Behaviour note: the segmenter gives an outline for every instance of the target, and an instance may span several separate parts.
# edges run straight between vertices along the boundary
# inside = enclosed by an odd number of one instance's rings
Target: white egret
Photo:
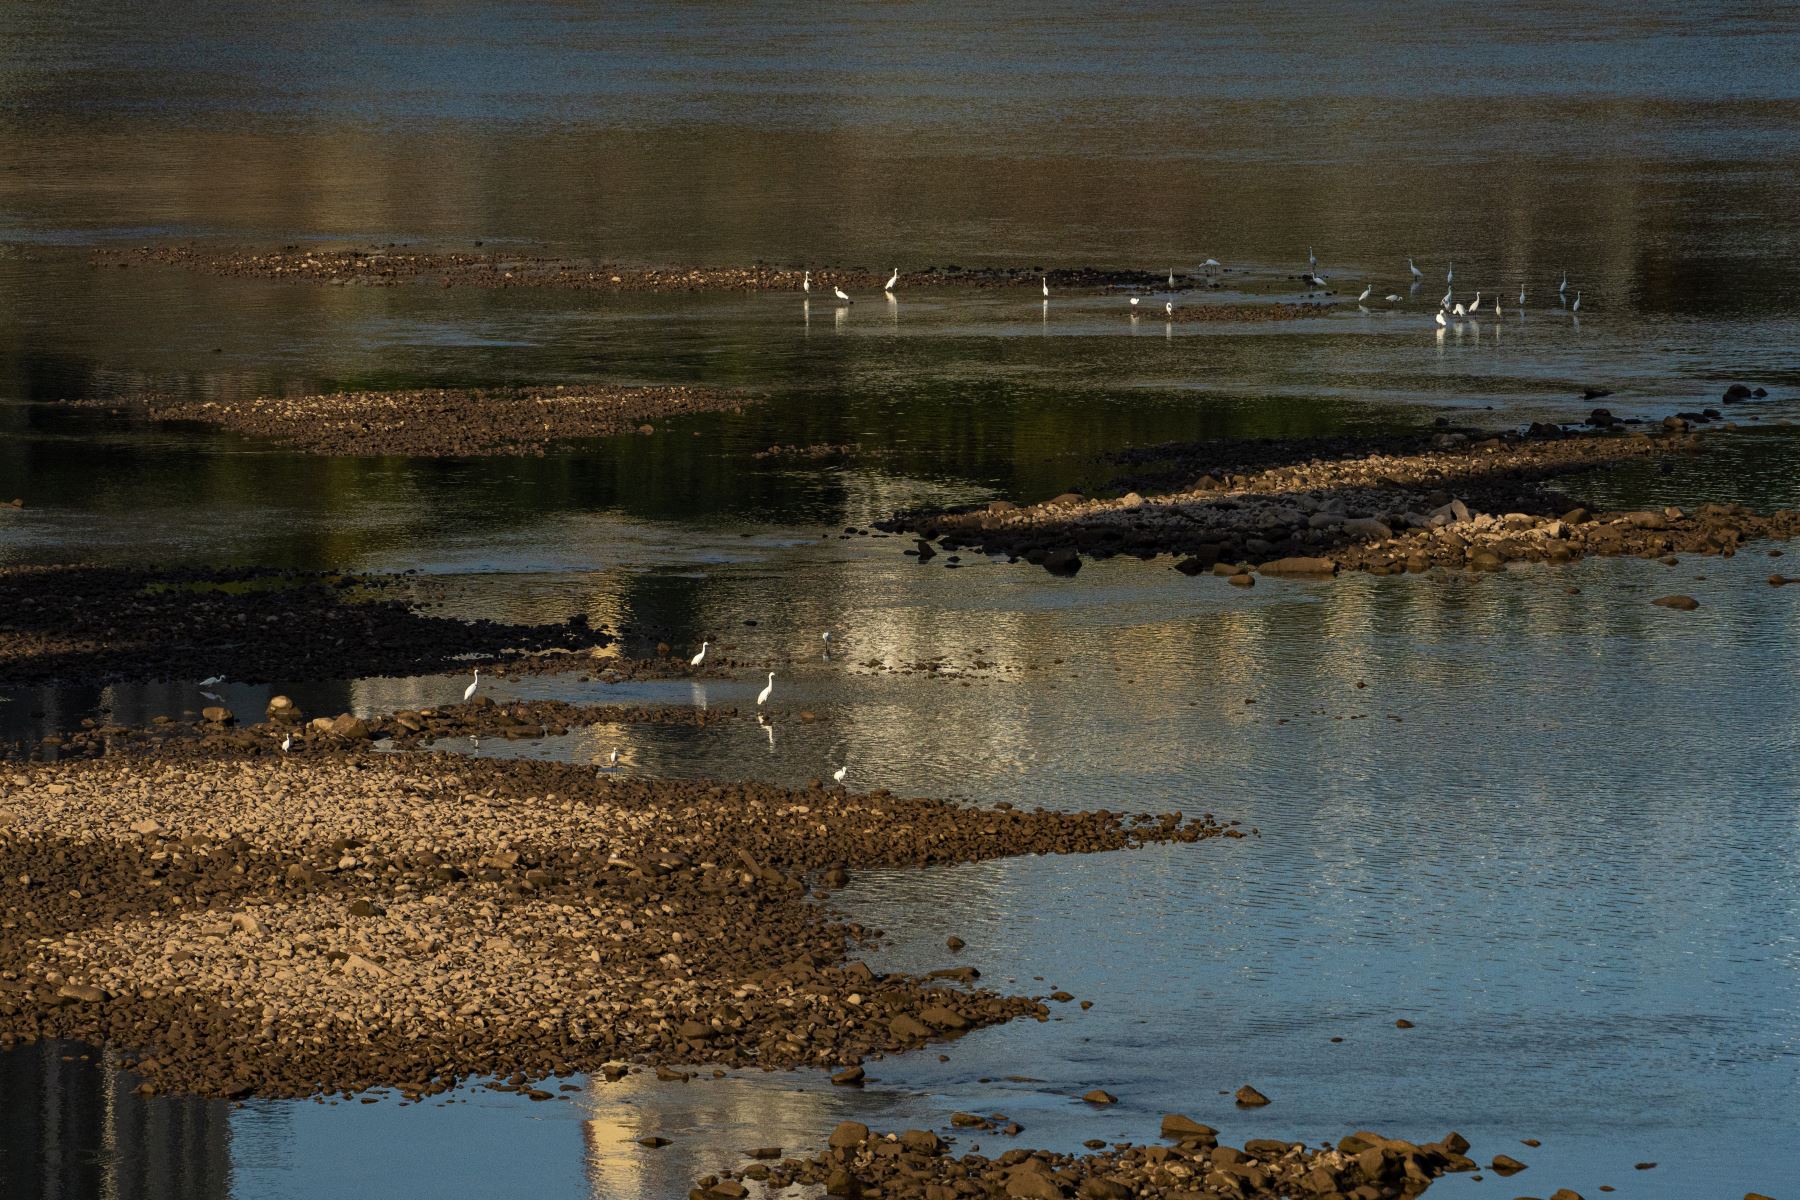
[[[226,678],[221,675],[213,675],[199,681],[200,686],[205,687],[215,685],[224,682]]]
[[[834,772],[832,776],[835,782],[841,785],[844,781],[847,771],[847,763]]]
[[[1041,277],[1042,295],[1047,299],[1050,294],[1047,284],[1047,277]]]
[[[1446,278],[1447,285],[1453,284],[1454,273],[1453,262],[1450,262],[1448,266]]]
[[[760,707],[769,699],[772,693],[774,673],[770,672],[768,675],[768,683],[759,693],[756,698],[756,704]]]
[[[292,740],[291,732],[283,740],[280,745],[281,751],[285,754],[291,750]]]
[[[1559,295],[1566,293],[1566,288],[1568,280],[1566,269],[1558,287]]]
[[[616,747],[610,751],[607,761],[609,767],[616,767],[620,758],[620,752]]]
[[[474,671],[472,680],[463,693],[463,700],[466,702],[470,700],[476,692],[479,685],[479,666]]]
[[[803,293],[809,295],[811,290],[810,279],[810,269],[803,273],[803,278],[802,287]]]
[[[1172,301],[1165,301],[1165,315],[1168,317],[1172,317],[1174,307]]]
[[[884,290],[888,292],[894,291],[899,277],[898,269],[894,268],[890,277],[885,283]]]
[[[1501,303],[1496,295],[1494,302],[1494,309],[1496,318],[1500,318],[1502,316]]]
[[[1203,268],[1209,271],[1215,271],[1220,269],[1221,265],[1217,258],[1209,258],[1201,264]]]
[[[1423,280],[1423,273],[1416,265],[1410,255],[1408,260],[1410,275],[1416,280]]]
[[[1444,313],[1441,309],[1434,315],[1436,323],[1439,327],[1445,327],[1447,324]]]
[[[1395,302],[1399,302],[1402,300],[1402,296],[1397,293],[1390,293],[1384,297],[1385,301],[1392,303]]]
[[[1578,312],[1581,305],[1581,297],[1582,293],[1578,290],[1577,296],[1571,307],[1571,312]]]
[[[1313,248],[1309,245],[1308,259],[1309,257],[1309,268],[1316,272],[1317,262],[1313,252]]]
[[[1453,290],[1448,288],[1440,303],[1440,308],[1447,309],[1450,305],[1453,298]]]
[[[1327,277],[1319,275],[1315,272],[1309,272],[1302,277],[1304,282],[1310,287],[1319,288],[1324,288],[1327,283]]]
[[[1172,266],[1169,270],[1167,283],[1169,288],[1174,288],[1175,284],[1174,272]]]
[[[1129,298],[1129,304],[1133,307],[1139,306],[1140,298],[1135,296]]]
[[[1522,307],[1526,304],[1526,289],[1524,284],[1522,282],[1518,299],[1518,305]]]
[[[850,296],[840,287],[834,286],[833,290],[837,299],[847,304],[853,304],[854,302]]]
[[[1466,315],[1465,305],[1458,303],[1453,306],[1452,313],[1453,316],[1460,319]]]
[[[1473,301],[1468,306],[1468,310],[1472,313],[1480,308],[1481,296],[1480,290],[1478,290]]]
[[[832,640],[832,636],[831,631],[827,630],[822,633],[822,640],[829,646]]]
[[[1372,293],[1373,289],[1372,284],[1367,286],[1359,296],[1357,301],[1359,304],[1367,300]]]
[[[710,642],[703,639],[703,644],[701,650],[690,658],[690,667],[697,668],[701,666],[705,659]]]

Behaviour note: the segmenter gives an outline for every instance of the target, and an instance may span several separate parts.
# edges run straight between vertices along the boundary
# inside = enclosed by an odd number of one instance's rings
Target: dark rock
[[[1698,601],[1691,596],[1676,594],[1656,598],[1651,603],[1667,608],[1683,611],[1692,611],[1699,607]]]
[[[1053,551],[1046,555],[1042,565],[1046,571],[1053,575],[1065,577],[1075,576],[1081,566],[1081,558],[1074,550],[1064,548]]]
[[[1239,1088],[1235,1095],[1235,1102],[1242,1107],[1257,1107],[1264,1106],[1270,1103],[1270,1099],[1251,1086],[1247,1084]]]

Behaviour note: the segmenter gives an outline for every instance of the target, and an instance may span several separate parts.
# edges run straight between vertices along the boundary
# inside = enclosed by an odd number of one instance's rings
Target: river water
[[[893,540],[843,534],[903,505],[1046,496],[1113,478],[1107,452],[1164,441],[1574,418],[1590,385],[1622,416],[1705,407],[1735,380],[1769,389],[1708,452],[1664,475],[1633,467],[1582,485],[1600,503],[1799,502],[1800,281],[1800,19],[1776,5],[1211,4],[1180,11],[1064,4],[507,5],[173,4],[145,13],[17,0],[0,15],[0,500],[0,559],[410,569],[453,582],[449,612],[653,627],[781,670],[779,703],[818,711],[819,723],[590,730],[502,751],[597,759],[619,746],[632,770],[804,781],[847,761],[853,785],[990,802],[1217,812],[1261,836],[1118,855],[862,874],[832,903],[890,934],[877,967],[943,966],[951,933],[987,982],[1095,1002],[871,1067],[877,1083],[851,1094],[811,1075],[596,1084],[565,1105],[474,1091],[447,1105],[141,1101],[103,1052],[57,1045],[0,1056],[0,1195],[279,1197],[428,1188],[433,1196],[666,1197],[753,1145],[815,1146],[837,1119],[940,1127],[955,1109],[1008,1113],[1031,1146],[1153,1136],[1160,1113],[1180,1110],[1238,1137],[1332,1138],[1355,1127],[1432,1139],[1450,1128],[1533,1165],[1512,1183],[1445,1181],[1445,1194],[1781,1195],[1800,1149],[1800,799],[1795,590],[1767,588],[1767,546],[1724,560],[1590,562],[1562,568],[1230,588],[1137,560],[1090,563],[1072,581],[986,559],[918,565]],[[1261,326],[1167,325],[1113,297],[909,289],[844,308],[780,296],[642,297],[325,287],[91,266],[93,249],[190,239],[248,244],[473,243],[632,262],[1108,266],[1181,272],[1220,258],[1224,300],[1292,298],[1310,246],[1344,301],[1328,316]],[[308,459],[228,437],[48,405],[58,397],[591,380],[740,386],[764,403],[532,460]],[[126,721],[196,707],[189,683],[32,691],[0,682],[0,739],[34,739],[103,709]],[[238,712],[281,690],[322,712],[453,699],[461,679],[228,683]],[[761,680],[603,687],[563,677],[502,685],[515,694],[742,703]],[[1453,260],[1458,292],[1502,293],[1508,314],[1438,338],[1429,318]],[[752,459],[759,448],[853,443],[845,460]],[[1240,1112],[1226,1094],[1249,1081],[1276,1102]],[[1097,1085],[1122,1097],[1101,1113],[1069,1099]],[[1702,600],[1690,615],[1645,603],[1671,590]],[[1403,302],[1352,304],[1365,280]]]

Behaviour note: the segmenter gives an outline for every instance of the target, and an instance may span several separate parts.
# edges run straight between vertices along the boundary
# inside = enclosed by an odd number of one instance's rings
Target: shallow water
[[[1140,561],[1091,562],[1071,581],[980,558],[918,565],[896,540],[842,535],[907,504],[1039,498],[1120,475],[1106,452],[1165,441],[1575,418],[1591,385],[1620,416],[1704,407],[1735,380],[1769,388],[1702,457],[1581,482],[1600,503],[1799,502],[1791,421],[1800,416],[1796,26],[1788,15],[1720,5],[1518,6],[1457,14],[1415,4],[1213,6],[1202,21],[1043,3],[1025,15],[964,5],[729,6],[471,9],[190,5],[150,18],[26,2],[0,20],[0,470],[0,558],[422,570],[456,613],[647,627],[780,672],[773,725],[587,729],[541,743],[482,743],[479,754],[623,755],[627,770],[804,781],[848,762],[853,786],[1024,804],[1211,811],[1260,831],[1242,842],[858,876],[832,903],[890,932],[877,966],[943,966],[952,932],[988,982],[1096,1002],[872,1066],[878,1082],[853,1095],[809,1075],[591,1085],[568,1103],[534,1105],[475,1088],[450,1105],[218,1103],[132,1097],[131,1081],[60,1046],[0,1056],[0,1194],[276,1197],[367,1192],[429,1178],[433,1195],[669,1196],[752,1145],[814,1146],[836,1120],[941,1126],[954,1109],[1007,1112],[1032,1146],[1153,1135],[1160,1112],[1179,1109],[1236,1137],[1461,1133],[1533,1164],[1513,1188],[1675,1198],[1778,1189],[1799,1146],[1798,1003],[1795,589],[1768,588],[1765,546],[1733,557],[1235,588]],[[1335,312],[1289,324],[1170,326],[1111,297],[905,289],[843,309],[782,296],[636,297],[304,286],[89,266],[90,248],[194,236],[244,242],[451,239],[641,261],[1166,266],[1225,260],[1221,292],[1177,291],[1177,301],[1292,298],[1309,244],[1339,287]],[[601,379],[739,386],[761,403],[533,460],[308,460],[248,441],[45,404],[58,397]],[[0,739],[34,739],[103,710],[130,721],[199,706],[189,683],[33,691],[0,684]],[[315,712],[450,700],[462,679],[229,682],[226,703],[248,713],[279,689]],[[501,683],[503,693],[745,704],[762,680],[603,686],[566,677]],[[1438,337],[1429,319],[1453,257],[1460,293],[1499,286],[1508,312]],[[775,444],[855,443],[842,462],[750,458]],[[1248,1081],[1276,1103],[1243,1113],[1225,1095]],[[1364,278],[1408,299],[1357,311]],[[1689,615],[1645,603],[1670,590],[1702,600]],[[1068,1099],[1098,1085],[1122,1097],[1103,1112]],[[1418,294],[1404,286],[1407,254],[1430,270]],[[1581,320],[1555,302],[1566,269]]]

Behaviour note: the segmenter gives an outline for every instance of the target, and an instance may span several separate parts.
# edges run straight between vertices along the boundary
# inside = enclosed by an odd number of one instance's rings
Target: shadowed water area
[[[640,773],[801,783],[848,763],[851,787],[1032,806],[1212,812],[1260,831],[1245,841],[858,875],[828,903],[889,935],[877,968],[979,967],[984,985],[1094,1001],[880,1062],[861,1092],[807,1074],[600,1082],[553,1104],[473,1088],[423,1105],[140,1099],[112,1051],[40,1045],[0,1055],[0,1195],[276,1197],[375,1193],[428,1181],[432,1196],[667,1197],[754,1146],[817,1147],[837,1120],[944,1129],[951,1111],[1003,1112],[1027,1128],[982,1150],[1149,1138],[1169,1110],[1243,1137],[1335,1138],[1357,1128],[1428,1140],[1450,1129],[1532,1165],[1513,1181],[1445,1178],[1432,1194],[1782,1195],[1800,1147],[1800,930],[1795,589],[1767,587],[1767,544],[1726,559],[1635,560],[1236,588],[1131,558],[1088,563],[1073,580],[964,551],[958,564],[902,557],[911,540],[848,533],[901,508],[1104,488],[1125,470],[1106,455],[1154,443],[1578,419],[1597,403],[1643,418],[1716,404],[1730,382],[1767,388],[1701,456],[1632,465],[1570,485],[1598,505],[1798,504],[1800,27],[1779,5],[1517,5],[1457,12],[1423,4],[1215,5],[1189,12],[921,4],[605,6],[168,5],[144,14],[26,1],[0,15],[0,502],[0,561],[422,572],[433,614],[630,628],[779,672],[772,725],[623,726],[453,749],[623,762]],[[527,459],[324,458],[56,399],[557,383],[684,384],[740,389],[757,402]],[[326,285],[92,264],[94,250],[187,241],[257,247],[407,243],[651,264],[900,268],[899,296],[842,306],[780,294],[643,295]],[[186,681],[33,689],[0,679],[0,742],[26,745],[95,717],[136,723],[200,708],[199,669]],[[1134,321],[1122,294],[908,287],[906,271],[948,265],[1175,271]],[[455,700],[462,677],[227,682],[214,689],[241,715],[286,691],[309,712],[376,711]],[[605,685],[570,675],[495,682],[493,695],[748,706],[763,676]],[[1164,324],[1161,304],[1295,301],[1309,246],[1331,280],[1330,313],[1268,324]],[[1506,312],[1438,335],[1431,318],[1453,259],[1458,296],[1500,293]],[[752,457],[774,446],[850,446],[823,457]],[[1248,1082],[1275,1103],[1240,1111],[1228,1094]],[[1700,599],[1690,614],[1649,605],[1668,591]],[[1102,1111],[1072,1100],[1094,1086],[1121,1097]]]

